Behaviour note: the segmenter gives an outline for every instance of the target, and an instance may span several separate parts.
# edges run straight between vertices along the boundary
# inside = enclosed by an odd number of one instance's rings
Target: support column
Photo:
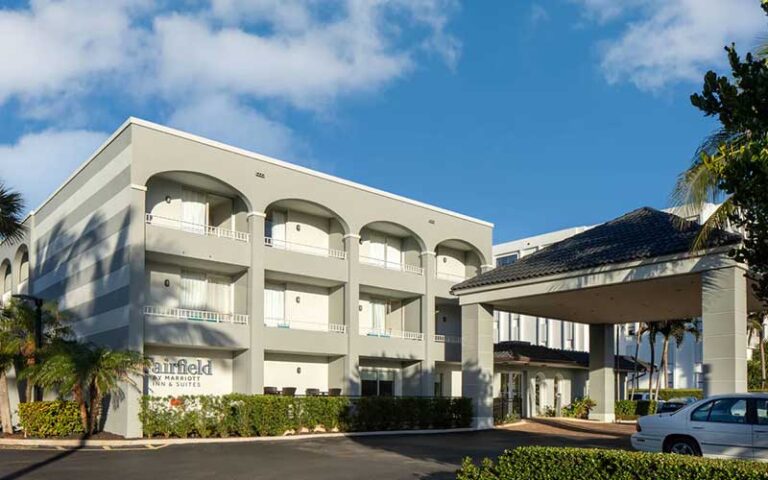
[[[744,270],[736,266],[702,273],[702,310],[704,396],[722,394],[747,392],[746,326],[747,308],[747,283]]]
[[[260,212],[250,212],[247,216],[251,253],[250,266],[248,272],[248,317],[250,337],[249,349],[234,358],[234,379],[233,390],[240,393],[255,394],[262,394],[264,385],[264,301],[264,250],[265,214]]]
[[[614,338],[615,330],[613,325],[599,324],[589,326],[589,397],[596,402],[596,406],[590,413],[590,419],[606,422],[611,422],[615,420],[614,407],[615,398],[614,355]]]
[[[143,353],[144,349],[144,316],[145,294],[146,240],[145,208],[147,187],[142,185],[131,185],[130,219],[127,242],[129,254],[130,270],[130,282],[129,290],[130,300],[128,334],[124,347],[113,345],[111,347],[124,348]],[[123,388],[125,396],[118,404],[113,414],[119,422],[125,425],[124,429],[117,429],[118,433],[122,430],[127,438],[137,438],[142,437],[142,427],[139,417],[141,397],[143,393],[132,387],[128,386]],[[137,385],[143,385],[143,379],[139,376],[133,379]],[[108,413],[107,422],[111,421]]]
[[[344,395],[357,396],[361,395],[361,383],[359,375],[359,284],[359,246],[360,236],[356,234],[346,234],[344,238],[345,249],[347,257],[348,273],[347,282],[344,288],[344,316],[347,333],[348,348],[346,357],[344,361],[344,377],[346,381],[346,390],[342,392]]]
[[[429,251],[425,251],[421,253],[421,262],[425,283],[425,293],[421,301],[421,308],[422,330],[425,340],[425,356],[421,364],[421,396],[434,396],[435,370],[434,338],[436,326],[436,312],[434,291],[436,258],[435,257],[435,252]]]
[[[473,408],[473,422],[472,427],[476,429],[487,429],[493,427],[493,311],[491,306],[479,304],[462,305],[462,395],[471,399]]]

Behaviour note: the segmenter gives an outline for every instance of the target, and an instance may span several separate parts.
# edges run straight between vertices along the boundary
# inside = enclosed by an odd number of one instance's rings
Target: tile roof
[[[476,287],[512,282],[612,264],[688,252],[701,226],[696,222],[685,220],[678,216],[647,207],[643,207],[610,221],[551,245],[537,252],[522,258],[513,264],[495,268],[456,285],[452,288],[453,292]],[[706,243],[708,248],[739,243],[741,239],[739,235],[715,229]]]
[[[499,363],[540,364],[548,364],[587,369],[589,365],[589,352],[584,352],[555,349],[519,341],[498,342],[494,347],[494,361]],[[619,371],[627,372],[634,371],[635,362],[632,356],[621,355],[617,357]],[[648,363],[638,360],[638,370],[642,371],[648,369]]]

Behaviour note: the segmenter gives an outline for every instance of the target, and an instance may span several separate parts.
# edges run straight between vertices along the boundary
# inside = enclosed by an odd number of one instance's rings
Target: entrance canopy
[[[705,272],[734,267],[746,275],[747,270],[728,256],[728,251],[741,241],[741,236],[723,231],[714,231],[702,250],[692,252],[691,247],[700,227],[697,223],[654,209],[645,207],[551,245],[510,265],[499,267],[454,286],[452,292],[460,297],[461,305],[482,304],[492,305],[496,309],[522,314],[592,324],[612,324],[702,317],[702,291],[707,288]],[[760,308],[749,287],[748,310]]]

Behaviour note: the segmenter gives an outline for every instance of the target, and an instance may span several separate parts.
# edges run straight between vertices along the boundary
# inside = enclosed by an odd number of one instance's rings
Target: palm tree
[[[12,423],[10,399],[7,378],[7,373],[13,365],[14,356],[9,349],[4,346],[0,335],[0,427],[5,435],[13,432],[13,427]]]
[[[654,396],[654,400],[658,401],[662,378],[661,372],[663,375],[665,389],[669,384],[668,380],[669,360],[669,345],[671,340],[674,340],[676,348],[680,348],[685,338],[685,334],[692,334],[698,340],[700,333],[695,323],[690,319],[679,319],[675,320],[671,320],[655,322],[657,326],[658,332],[662,337],[663,341],[661,360],[660,373],[658,377]]]
[[[104,347],[67,340],[60,340],[51,345],[43,361],[24,371],[23,376],[44,387],[57,389],[61,395],[71,395],[74,401],[78,403],[83,428],[90,436],[95,432],[101,415],[101,404],[106,395],[111,395],[121,398],[124,393],[120,385],[124,383],[138,390],[140,389],[135,380],[136,377],[144,374],[145,369],[149,367],[149,360],[137,351],[113,351]]]
[[[35,344],[35,329],[36,313],[35,309],[25,302],[21,302],[13,299],[0,312],[0,331],[4,332],[7,344],[14,349],[17,356],[21,358],[21,363],[25,368],[30,367],[36,363],[37,351]],[[53,302],[45,302],[42,307],[43,345],[48,344],[56,340],[70,337],[72,333],[67,316],[58,310],[58,306]],[[30,401],[34,385],[33,381],[27,381],[25,401]]]
[[[14,242],[21,239],[24,233],[24,228],[22,224],[23,219],[24,203],[21,194],[10,189],[0,182],[0,241],[7,241]]]
[[[643,335],[648,332],[648,324],[642,322],[637,324],[637,328],[635,334],[635,351],[633,357],[634,368],[633,381],[633,385],[629,396],[630,400],[634,395],[635,391],[639,389],[639,373],[638,369],[639,353]]]
[[[749,315],[747,321],[747,329],[748,339],[747,346],[751,345],[752,336],[756,336],[759,340],[759,346],[761,370],[761,388],[764,389],[766,385],[766,374],[765,349],[764,328],[763,323],[765,319],[765,312],[756,312]]]
[[[650,355],[649,378],[648,382],[649,389],[649,393],[652,393],[653,387],[653,379],[655,367],[655,358],[656,340],[659,333],[658,322],[647,322],[642,324],[642,329],[643,333],[647,334],[650,348]]]

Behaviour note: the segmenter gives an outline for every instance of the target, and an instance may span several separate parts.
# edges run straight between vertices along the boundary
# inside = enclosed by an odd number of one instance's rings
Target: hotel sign
[[[149,395],[164,396],[197,395],[231,393],[231,365],[220,359],[185,357],[155,356],[150,358],[151,364],[148,373],[147,389]]]

